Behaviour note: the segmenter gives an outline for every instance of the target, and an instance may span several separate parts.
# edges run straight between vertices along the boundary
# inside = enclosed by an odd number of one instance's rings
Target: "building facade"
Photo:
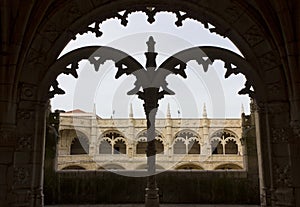
[[[146,123],[146,119],[134,118],[132,112],[129,114],[129,118],[119,119],[103,119],[99,117],[94,113],[88,113],[78,110],[65,113],[60,113],[59,138],[57,149],[58,154],[57,161],[57,170],[75,169],[98,170],[104,169],[109,170],[142,170],[147,168],[146,159],[147,136]],[[169,109],[166,118],[156,120],[156,136],[155,140],[156,144],[157,156],[156,161],[158,170],[193,169],[206,170],[229,169],[244,169],[244,149],[240,139],[242,136],[242,119],[208,119],[205,111],[203,118],[196,119],[178,118],[172,118]]]

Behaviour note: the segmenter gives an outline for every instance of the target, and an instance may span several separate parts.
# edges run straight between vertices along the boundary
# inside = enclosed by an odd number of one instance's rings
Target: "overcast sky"
[[[125,27],[120,24],[120,20],[116,19],[107,20],[100,26],[103,34],[100,38],[96,38],[94,34],[89,33],[82,35],[77,35],[77,39],[69,43],[62,52],[61,55],[80,47],[92,45],[103,45],[113,47],[121,50],[131,55],[143,65],[145,65],[145,56],[144,54],[147,50],[146,42],[150,35],[154,37],[156,43],[155,48],[158,53],[157,60],[157,65],[159,65],[167,58],[177,52],[191,47],[208,45],[226,48],[235,52],[241,55],[240,52],[230,40],[211,33],[195,20],[185,20],[182,27],[176,27],[175,23],[176,19],[174,14],[162,12],[156,15],[156,21],[152,24],[148,24],[146,15],[140,13],[136,13],[129,15],[129,24]],[[158,117],[165,117],[168,103],[170,105],[172,117],[182,117],[195,118],[202,117],[202,113],[204,102],[206,105],[208,117],[215,118],[236,118],[240,117],[242,104],[243,104],[247,115],[249,112],[249,97],[244,95],[242,96],[237,94],[239,90],[243,88],[245,81],[244,75],[233,75],[225,80],[224,77],[225,71],[223,62],[216,60],[206,73],[202,70],[204,69],[194,61],[190,61],[186,70],[188,78],[184,80],[181,76],[169,75],[167,78],[168,85],[176,94],[172,96],[168,96],[159,102],[159,106]],[[78,79],[63,74],[58,77],[60,87],[66,91],[66,95],[57,95],[51,100],[52,110],[58,109],[68,111],[75,109],[79,109],[89,112],[93,111],[94,103],[96,107],[96,112],[101,118],[120,117],[128,117],[130,104],[132,104],[135,117],[144,117],[143,104],[136,96],[128,96],[126,93],[134,87],[135,75],[128,76],[124,75],[115,81],[114,77],[117,70],[112,62],[106,62],[97,73],[87,60],[82,60],[78,71],[79,75]]]

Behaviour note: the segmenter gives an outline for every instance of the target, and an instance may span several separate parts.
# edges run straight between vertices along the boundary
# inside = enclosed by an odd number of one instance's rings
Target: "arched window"
[[[238,154],[237,136],[232,132],[226,130],[221,130],[214,133],[211,139],[212,139],[211,144],[212,154]]]
[[[186,154],[186,145],[183,140],[181,140],[177,139],[176,141],[175,139],[175,145],[174,143],[173,148],[174,154]]]
[[[191,131],[180,131],[180,132],[176,134],[174,142],[173,149],[174,154],[201,154],[200,140],[198,136],[195,132]]]
[[[156,152],[158,154],[163,154],[164,150],[164,146],[162,141],[160,140],[155,139],[157,140],[155,140]]]
[[[89,152],[89,145],[88,141],[84,138],[80,137],[77,137],[73,139],[70,149],[70,153],[71,155],[88,154]]]
[[[112,152],[112,148],[111,144],[109,140],[104,140],[100,143],[99,150],[99,154],[111,154]]]
[[[147,146],[147,142],[145,141],[139,141],[136,146],[136,154],[145,154],[146,152]]]
[[[107,132],[102,135],[102,141],[100,142],[99,149],[99,154],[125,154],[127,153],[126,146],[126,141],[123,135],[122,135],[118,132]]]
[[[147,130],[144,130],[143,132],[138,135],[138,141],[136,147],[136,154],[144,154],[146,153],[147,145]],[[156,131],[155,134],[155,139],[156,153],[159,154],[163,154],[164,150],[164,145],[162,139],[163,139],[161,134],[160,133]]]
[[[234,140],[228,140],[225,145],[225,154],[238,154],[238,146]]]
[[[188,154],[200,154],[201,150],[199,142],[195,140],[190,140],[188,144]]]
[[[126,145],[124,140],[117,140],[114,144],[114,154],[126,154]]]
[[[212,154],[223,154],[223,146],[220,140],[214,140],[211,142]]]

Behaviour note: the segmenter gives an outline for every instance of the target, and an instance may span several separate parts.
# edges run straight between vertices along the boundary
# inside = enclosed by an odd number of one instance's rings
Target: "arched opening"
[[[186,145],[183,140],[176,139],[174,144],[173,147],[174,154],[186,154]]]
[[[99,154],[126,154],[127,152],[126,140],[123,135],[119,132],[115,131],[109,131],[104,133],[103,133],[100,139],[99,150]]]
[[[138,141],[136,145],[136,154],[146,154],[147,144],[147,130],[144,130],[137,135]],[[163,138],[160,132],[156,131],[155,132],[155,139],[156,153],[159,154],[163,154],[164,152],[164,147]]]
[[[110,142],[105,140],[104,140],[100,143],[99,148],[99,154],[112,154],[112,146]]]
[[[155,140],[156,152],[158,154],[163,154],[164,152],[164,146],[162,141],[160,140],[155,139],[157,140]]]
[[[239,154],[240,149],[237,143],[239,142],[241,147],[240,139],[238,139],[238,137],[234,132],[227,130],[219,130],[215,132],[214,132],[211,137],[211,144],[212,154]]]
[[[238,165],[234,164],[227,163],[229,164],[223,164],[216,167],[215,170],[242,170],[243,168]]]
[[[74,138],[70,147],[70,153],[71,155],[88,154],[89,152],[89,144],[87,140],[83,138],[79,137],[75,137],[77,138]]]
[[[146,154],[147,144],[147,142],[145,141],[139,141],[136,146],[136,153],[139,154]]]
[[[190,140],[188,144],[188,154],[201,154],[201,148],[199,142],[194,140]]]
[[[30,9],[23,9],[22,5],[13,9],[17,12],[10,12],[18,3],[4,4],[10,9],[4,9],[2,18],[4,27],[2,36],[4,45],[3,56],[3,67],[6,68],[1,90],[3,97],[2,101],[4,105],[1,115],[1,131],[3,135],[4,151],[10,148],[19,150],[19,147],[11,147],[11,137],[17,138],[14,142],[18,143],[18,137],[29,138],[29,148],[21,154],[29,153],[28,171],[33,173],[28,179],[31,185],[23,184],[22,190],[33,193],[30,197],[32,203],[38,203],[43,194],[41,190],[43,162],[39,159],[43,157],[43,136],[45,124],[43,119],[44,109],[39,108],[48,101],[44,96],[49,88],[44,82],[53,83],[54,79],[48,76],[56,77],[58,72],[49,68],[66,43],[78,33],[93,31],[100,36],[101,32],[97,31],[97,25],[88,27],[97,16],[97,23],[111,17],[117,17],[121,22],[126,24],[129,11],[136,11],[141,8],[147,12],[150,21],[154,21],[156,17],[156,12],[168,10],[173,12],[180,17],[175,24],[182,25],[184,19],[191,18],[202,22],[210,30],[233,40],[243,53],[252,66],[253,71],[258,73],[263,81],[254,81],[258,91],[268,91],[262,96],[258,94],[258,104],[263,105],[261,117],[255,117],[261,121],[261,125],[256,129],[261,132],[261,164],[262,181],[261,186],[262,200],[270,200],[262,204],[271,206],[270,202],[280,205],[281,201],[285,199],[293,202],[295,194],[299,195],[296,180],[299,170],[297,166],[297,158],[291,157],[298,148],[291,142],[294,135],[289,135],[293,128],[293,124],[298,123],[299,100],[297,82],[298,73],[297,66],[297,45],[298,27],[292,26],[298,23],[297,9],[299,5],[298,1],[243,1],[239,0],[209,1],[137,1],[129,0],[127,1],[102,1],[83,4],[79,1],[49,2],[26,4]],[[292,182],[291,190],[286,186],[276,183],[278,172],[284,171]],[[8,183],[4,186],[12,186],[11,194],[4,195],[11,201],[20,201],[18,193],[19,189]],[[18,172],[23,166],[23,156],[13,156],[13,166],[10,162],[7,168],[14,166]],[[13,182],[14,173],[8,173],[7,177]],[[17,128],[18,134],[14,136],[14,128],[6,130],[12,126]],[[289,170],[283,170],[285,163],[289,163]],[[292,150],[277,151],[277,147]],[[276,137],[276,132],[282,132],[283,136]],[[282,162],[282,153],[287,157]],[[27,127],[27,123],[32,123],[31,127]],[[125,9],[125,13],[117,14]],[[22,15],[16,16],[21,10]],[[178,11],[185,11],[186,15]],[[259,83],[263,87],[258,87]],[[37,163],[30,167],[32,163]]]
[[[179,131],[175,136],[173,148],[174,154],[199,154],[201,153],[200,140],[199,136],[196,132],[189,130],[181,130],[183,131]]]
[[[225,154],[238,154],[238,146],[234,140],[228,140],[225,145]]]
[[[194,150],[191,152],[195,151],[199,152],[200,155],[200,144],[199,146],[199,150],[195,147],[198,147],[193,145],[195,144],[188,144],[184,143],[185,145],[185,153],[184,151],[185,154],[190,152],[188,149],[188,152],[186,148],[192,147],[190,148]],[[222,153],[225,153],[223,151],[225,150],[222,149]],[[174,148],[175,150],[175,145]]]
[[[61,169],[63,170],[86,170],[84,167],[76,165],[72,165],[70,166],[68,166]]]
[[[181,165],[177,167],[176,166],[176,170],[203,170],[203,169],[200,165],[192,164],[184,164],[182,165]]]
[[[213,140],[211,143],[212,154],[223,154],[223,146],[220,140]]]
[[[126,154],[126,145],[124,140],[119,140],[115,142],[114,145],[114,154]]]

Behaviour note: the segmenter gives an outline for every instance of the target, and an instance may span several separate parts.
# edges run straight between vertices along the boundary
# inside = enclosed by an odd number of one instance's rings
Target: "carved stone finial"
[[[245,114],[244,106],[245,105],[241,104],[241,114]]]
[[[203,109],[203,114],[202,112],[203,118],[207,118],[207,114],[206,105],[204,102]]]
[[[93,107],[93,115],[96,115],[96,104],[94,102]]]
[[[167,118],[171,118],[170,105],[168,102],[167,111]]]
[[[129,113],[129,117],[132,118],[133,118],[133,112],[132,103],[130,104]]]
[[[150,36],[148,41],[146,42],[148,46],[148,52],[155,52],[155,43],[157,42],[155,42],[153,37],[151,36]]]

